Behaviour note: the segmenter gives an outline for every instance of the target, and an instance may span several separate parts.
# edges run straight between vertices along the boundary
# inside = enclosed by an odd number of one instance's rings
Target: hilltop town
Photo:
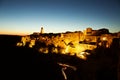
[[[68,31],[64,33],[46,33],[45,34],[44,29],[42,26],[40,32],[35,32],[32,34],[26,36],[22,36],[21,39],[22,40],[17,43],[17,46],[22,47],[26,47],[33,48],[37,49],[40,53],[46,53],[44,54],[51,53],[57,53],[64,54],[75,55],[80,58],[86,60],[86,56],[91,54],[87,51],[91,51],[99,47],[108,48],[110,48],[112,43],[113,43],[113,40],[116,39],[120,39],[120,32],[116,33],[110,33],[108,29],[105,28],[97,30],[93,30],[93,29],[89,27],[87,28],[83,31],[76,31],[72,32]],[[119,40],[118,41],[119,46],[120,44]]]

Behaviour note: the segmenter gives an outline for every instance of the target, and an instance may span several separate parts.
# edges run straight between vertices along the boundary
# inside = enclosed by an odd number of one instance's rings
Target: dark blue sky
[[[29,34],[33,32],[38,32],[40,31],[40,27],[44,27],[45,32],[56,32],[75,31],[82,31],[86,28],[88,27],[92,27],[94,29],[107,28],[111,31],[109,32],[116,32],[120,31],[120,0],[0,0],[0,33],[15,34]]]

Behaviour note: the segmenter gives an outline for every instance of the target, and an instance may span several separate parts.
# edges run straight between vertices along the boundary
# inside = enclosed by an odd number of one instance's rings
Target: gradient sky
[[[51,32],[56,33],[60,32],[73,31],[82,31],[88,27],[90,27],[94,29],[106,28],[109,29],[110,32],[116,32],[120,31],[120,0],[0,0],[0,34],[30,34],[34,32],[39,32],[41,27],[44,27],[44,31],[48,33]]]

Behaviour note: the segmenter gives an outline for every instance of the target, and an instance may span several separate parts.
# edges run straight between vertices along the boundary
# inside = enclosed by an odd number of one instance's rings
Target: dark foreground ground
[[[76,67],[78,69],[75,71],[70,68],[67,68],[66,71],[67,76],[68,80],[119,80],[118,77],[119,77],[118,68],[120,62],[119,55],[120,54],[119,49],[119,44],[116,42],[119,42],[119,40],[115,40],[112,45],[110,49],[100,48],[95,50],[95,53],[88,57],[88,60],[85,61],[77,58],[78,57],[65,55],[59,54],[46,54],[38,53],[36,50],[25,47],[16,47],[16,44],[19,40],[20,42],[20,36],[1,35],[0,36],[0,51],[1,64],[0,62],[1,75],[3,79],[17,79],[15,80],[22,79],[28,79],[37,80],[35,79],[44,80],[64,80],[61,70],[62,67],[57,64],[57,62],[65,63]]]

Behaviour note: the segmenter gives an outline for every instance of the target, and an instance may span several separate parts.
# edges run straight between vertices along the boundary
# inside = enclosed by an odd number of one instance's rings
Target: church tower
[[[44,32],[43,26],[42,28],[41,26],[40,34],[43,34]]]

